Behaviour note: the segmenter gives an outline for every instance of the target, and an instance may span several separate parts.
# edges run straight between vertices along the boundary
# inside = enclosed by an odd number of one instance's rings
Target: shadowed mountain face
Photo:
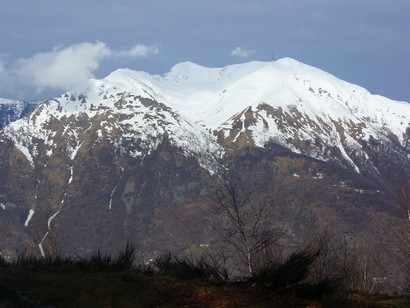
[[[6,125],[21,118],[26,115],[33,111],[40,102],[32,102],[14,101],[10,100],[0,99],[0,129]]]
[[[209,69],[190,63],[180,63],[164,76],[152,76],[145,73],[126,70],[117,71],[102,80],[91,80],[79,88],[42,103],[29,115],[4,127],[0,135],[0,252],[11,257],[27,249],[44,254],[50,249],[82,256],[97,249],[112,251],[122,248],[127,240],[133,241],[140,252],[148,258],[167,250],[181,252],[214,245],[217,238],[211,223],[215,218],[210,197],[217,182],[228,173],[254,201],[273,200],[272,223],[284,230],[288,243],[296,245],[306,242],[316,232],[327,230],[370,245],[382,245],[389,242],[388,230],[399,223],[402,218],[398,193],[401,187],[407,187],[410,175],[410,105],[373,95],[361,88],[342,81],[326,73],[291,59],[283,59],[276,62],[254,62],[217,69]]]

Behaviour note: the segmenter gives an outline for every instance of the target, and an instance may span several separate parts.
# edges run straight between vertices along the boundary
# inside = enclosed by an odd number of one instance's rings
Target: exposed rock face
[[[1,252],[11,257],[27,248],[44,254],[50,249],[83,255],[97,249],[112,251],[122,248],[127,240],[133,241],[142,253],[149,257],[166,250],[181,251],[215,243],[216,237],[210,223],[215,215],[209,197],[215,184],[224,173],[234,174],[245,190],[252,191],[255,200],[267,197],[276,199],[273,221],[285,230],[289,241],[296,244],[306,241],[312,233],[327,229],[360,239],[364,242],[374,241],[377,230],[387,230],[401,219],[399,206],[393,205],[398,187],[409,185],[410,171],[410,104],[373,96],[363,89],[341,81],[328,74],[290,59],[284,59],[274,63],[255,62],[218,69],[206,69],[190,63],[179,64],[163,77],[125,70],[115,72],[103,80],[92,80],[81,88],[42,103],[29,115],[4,127],[0,135],[0,203]]]

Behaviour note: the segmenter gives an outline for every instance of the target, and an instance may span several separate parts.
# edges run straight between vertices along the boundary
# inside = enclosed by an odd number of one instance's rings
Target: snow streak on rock
[[[28,216],[24,224],[25,227],[28,227],[29,223],[33,216],[35,212],[32,208],[31,210],[30,208]]]

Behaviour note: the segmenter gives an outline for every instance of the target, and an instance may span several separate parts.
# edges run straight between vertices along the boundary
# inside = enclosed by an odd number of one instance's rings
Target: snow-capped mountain
[[[383,203],[375,192],[384,190],[390,194],[397,180],[410,178],[410,103],[395,101],[372,94],[360,87],[341,80],[327,73],[289,58],[272,62],[252,62],[219,68],[207,68],[188,62],[178,64],[162,76],[124,69],[118,70],[101,80],[92,80],[58,97],[44,101],[29,115],[4,127],[0,135],[0,211],[11,212],[13,230],[26,241],[32,241],[43,252],[52,233],[67,250],[76,252],[97,247],[98,243],[110,244],[130,236],[136,237],[147,251],[165,243],[172,248],[179,243],[188,224],[198,238],[205,238],[203,222],[192,225],[187,219],[180,230],[174,223],[187,217],[198,219],[204,215],[206,188],[227,170],[233,168],[261,191],[271,191],[273,183],[287,183],[281,192],[285,201],[297,189],[304,187],[323,193],[313,197],[311,204],[323,206],[323,195],[329,193],[329,200],[336,194],[333,187],[338,187],[338,194],[359,194],[355,202],[364,206]],[[347,212],[347,198],[332,200],[335,211],[347,219],[351,213],[340,214],[340,208]],[[296,198],[303,204],[307,200],[303,192]],[[197,204],[195,214],[189,209]],[[373,192],[363,197],[363,191]],[[382,211],[392,211],[386,207]]]
[[[17,101],[4,99],[0,99],[0,128],[1,128],[10,123],[21,118],[35,109],[35,108],[40,102],[34,101],[27,102],[23,101]]]
[[[90,88],[80,93],[66,93],[60,97],[46,101],[38,107],[32,115],[15,123],[8,125],[4,130],[5,135],[11,138],[16,146],[26,157],[33,167],[39,155],[53,156],[53,152],[61,145],[62,139],[68,155],[73,160],[86,138],[93,138],[93,142],[107,141],[113,145],[118,153],[141,158],[151,153],[166,136],[172,144],[179,147],[188,155],[195,155],[204,166],[212,159],[211,155],[217,155],[220,148],[216,142],[216,138],[193,122],[181,116],[169,107],[158,101],[128,89],[118,88],[106,82],[90,81]]]
[[[367,150],[363,145],[371,140],[394,141],[398,148],[409,151],[410,103],[396,102],[380,96],[372,95],[363,88],[350,84],[322,71],[286,57],[275,62],[253,62],[220,68],[207,68],[188,62],[177,64],[164,76],[155,76],[125,69],[116,71],[102,80],[91,80],[82,88],[78,88],[55,99],[46,101],[32,116],[9,126],[4,130],[31,162],[39,150],[37,145],[32,143],[33,138],[44,140],[44,151],[51,155],[57,144],[53,138],[69,137],[71,141],[68,150],[73,157],[81,144],[83,134],[93,127],[93,119],[98,119],[98,129],[94,127],[99,137],[107,138],[118,148],[123,150],[122,143],[127,142],[127,152],[132,156],[144,155],[155,149],[163,135],[167,135],[173,144],[192,154],[205,153],[211,156],[220,156],[223,151],[218,145],[214,135],[218,135],[223,145],[238,145],[243,144],[261,147],[272,140],[293,151],[322,160],[338,160],[360,172],[361,162],[368,160]],[[51,123],[58,121],[65,126],[60,136]],[[143,140],[131,146],[132,140]]]

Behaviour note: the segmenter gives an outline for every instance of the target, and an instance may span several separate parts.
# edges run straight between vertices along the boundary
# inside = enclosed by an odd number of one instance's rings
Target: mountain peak
[[[319,118],[325,116],[334,119],[346,118],[355,122],[366,117],[379,121],[381,117],[387,125],[393,127],[396,134],[408,125],[409,104],[401,104],[383,97],[371,95],[366,89],[344,81],[326,72],[291,58],[283,58],[278,60],[266,62],[254,61],[214,68],[208,68],[189,61],[179,63],[172,67],[170,71],[162,76],[126,69],[120,69],[113,72],[102,80],[92,80],[88,84],[76,89],[73,93],[87,93],[88,100],[98,103],[101,97],[115,96],[120,93],[128,93],[155,100],[164,104],[190,120],[201,124],[210,129],[215,129],[236,114],[251,106],[255,108],[260,104],[267,104],[274,108],[281,108],[286,111],[291,107],[296,107],[311,118]],[[392,112],[398,108],[401,110]]]
[[[174,65],[167,74],[172,73],[177,73],[189,71],[200,70],[207,69],[207,68],[196,63],[189,61],[184,61]]]
[[[347,140],[359,148],[361,142],[350,140],[349,133],[356,141],[359,130],[361,139],[367,139],[378,134],[387,127],[386,135],[393,133],[403,147],[407,141],[407,129],[410,125],[410,104],[399,103],[380,96],[375,96],[360,87],[341,80],[321,70],[290,58],[285,58],[275,61],[266,62],[254,61],[217,68],[208,68],[188,61],[177,64],[165,76],[151,75],[145,72],[126,69],[116,70],[102,80],[94,79],[74,90],[54,100],[42,109],[44,114],[41,119],[46,121],[51,113],[55,118],[86,113],[90,117],[109,113],[121,117],[126,114],[131,117],[137,112],[152,112],[155,108],[152,102],[148,108],[146,99],[159,105],[161,110],[173,118],[176,128],[181,117],[188,126],[197,126],[209,132],[224,131],[225,137],[232,133],[232,126],[241,128],[231,140],[235,140],[246,133],[255,146],[263,146],[274,135],[281,136],[280,144],[294,150],[298,147],[297,140],[325,140],[342,149],[341,143]],[[344,135],[339,136],[342,125],[346,125]],[[311,131],[314,125],[317,132]]]
[[[42,103],[26,117],[10,123],[11,114],[20,114],[20,109],[11,110],[7,101],[1,117],[7,125],[0,130],[0,210],[0,226],[14,236],[2,236],[9,241],[1,249],[25,244],[29,235],[32,247],[38,247],[43,255],[48,243],[57,244],[81,256],[100,242],[110,249],[124,237],[135,238],[142,253],[179,245],[190,235],[189,244],[176,251],[187,251],[204,243],[213,243],[214,237],[200,235],[210,229],[204,218],[211,208],[206,193],[224,175],[235,175],[248,187],[257,195],[272,194],[280,207],[276,213],[284,216],[276,221],[288,227],[287,218],[295,225],[289,234],[294,240],[295,229],[306,235],[306,223],[323,222],[318,231],[340,222],[337,232],[369,230],[364,223],[373,222],[368,238],[374,239],[374,232],[387,217],[383,211],[392,205],[387,198],[395,189],[388,188],[386,180],[408,179],[410,174],[410,104],[400,103],[371,94],[363,88],[350,84],[320,70],[290,58],[269,62],[250,62],[218,68],[208,68],[189,62],[177,64],[169,73],[162,76],[125,69],[118,70],[101,80],[92,79],[72,91]],[[397,211],[390,221],[397,224]],[[11,218],[14,226],[6,222]]]
[[[298,67],[296,68],[305,67],[312,67],[295,59],[290,57],[284,57],[271,62],[272,63],[278,64],[283,67]]]

